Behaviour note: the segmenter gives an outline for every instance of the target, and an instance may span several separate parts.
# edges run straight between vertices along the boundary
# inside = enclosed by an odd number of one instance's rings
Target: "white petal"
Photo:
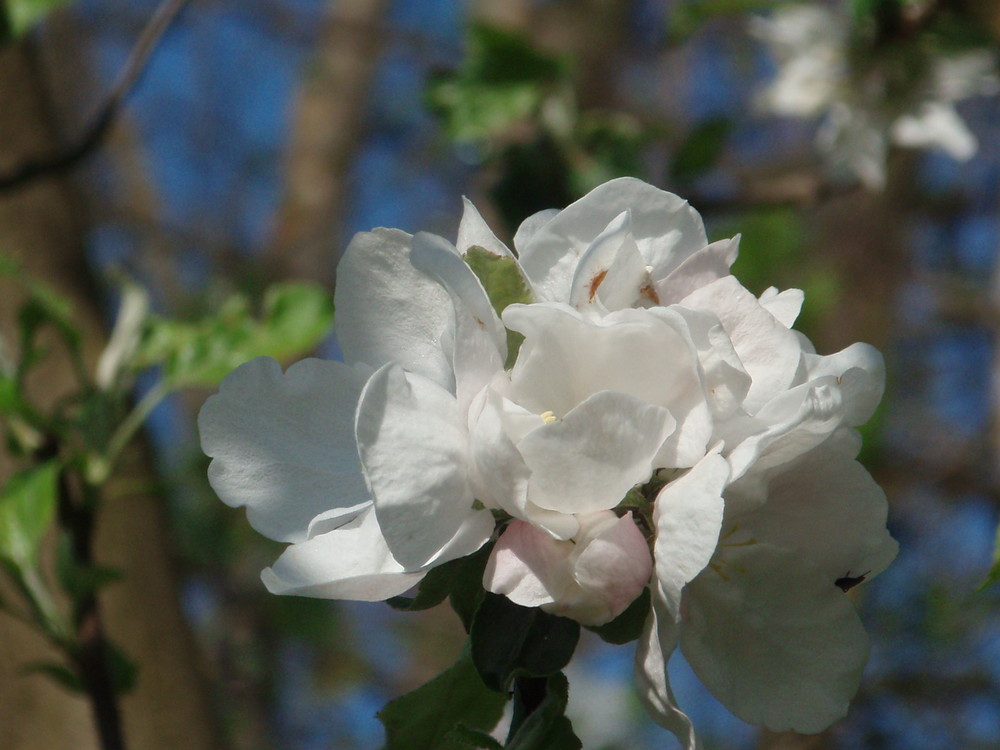
[[[357,415],[356,431],[359,450],[374,501],[379,525],[395,558],[408,569],[417,568],[438,557],[472,515],[473,498],[468,475],[467,434],[460,418],[455,397],[428,379],[390,364],[375,373],[363,391]],[[488,538],[488,534],[478,541],[480,546]],[[491,515],[484,510],[477,513]]]
[[[883,395],[885,378],[885,366],[883,357],[874,347],[863,343],[856,343],[835,354],[824,356],[805,354],[804,359],[811,379],[817,379],[831,374],[837,378],[845,406],[844,422],[852,426],[861,425],[871,417]]]
[[[513,521],[507,527],[496,543],[488,561],[484,574],[483,585],[489,591],[507,596],[511,601],[522,606],[533,607],[551,604],[572,585],[572,579],[563,567],[573,548],[573,543],[556,541],[543,531],[523,521]]]
[[[723,519],[724,505],[722,495],[729,477],[729,466],[726,460],[716,452],[707,456],[683,476],[669,483],[661,490],[656,499],[653,518],[656,529],[656,539],[654,549],[656,579],[661,590],[666,613],[676,621],[680,619],[682,590],[708,565],[716,548]]]
[[[724,705],[743,720],[777,731],[793,730],[805,734],[818,733],[847,713],[849,701],[856,691],[869,650],[868,638],[848,598],[804,561],[802,555],[758,544],[727,551],[728,564],[718,572],[708,568],[687,587],[685,621],[681,639],[683,653],[702,682]]]
[[[422,374],[450,391],[455,387],[449,354],[454,316],[453,304],[447,291],[437,282],[415,268],[410,261],[411,236],[398,230],[378,229],[355,235],[338,264],[335,297],[336,310],[335,333],[347,363],[363,362],[376,369],[389,362],[397,362],[409,371]]]
[[[478,411],[470,431],[474,482],[477,498],[490,507],[501,508],[514,517],[527,521],[545,530],[556,539],[566,540],[576,535],[580,526],[573,515],[541,508],[527,498],[530,472],[507,429],[501,404],[511,404],[490,388],[483,396],[482,409]],[[527,415],[536,426],[541,419],[536,415]]]
[[[363,382],[359,372],[340,363],[309,359],[293,364],[284,375],[279,364],[271,358],[259,358],[243,364],[224,379],[218,393],[207,400],[198,417],[202,448],[213,460],[209,468],[209,481],[221,500],[232,506],[246,506],[249,523],[259,532],[277,541],[296,542],[305,540],[311,519],[324,512],[371,501],[361,470],[352,424]]]
[[[638,643],[635,660],[635,677],[637,693],[640,700],[655,721],[674,734],[685,750],[698,750],[701,744],[697,741],[691,721],[678,707],[669,682],[667,663],[678,641],[679,629],[672,617],[662,611],[662,605],[658,606],[656,590],[654,585],[653,606]]]
[[[664,440],[677,424],[668,410],[622,393],[602,391],[590,397],[560,420],[542,426],[528,434],[517,446],[532,473],[529,482],[529,499],[541,507],[568,513],[583,513],[612,508],[617,505],[632,486],[648,479],[654,467],[652,463]]]
[[[453,307],[453,323],[454,337],[449,357],[454,373],[456,394],[460,413],[465,413],[471,400],[503,367],[506,354],[506,333],[480,281],[451,244],[434,234],[418,233],[413,239],[411,257],[414,267],[439,280],[451,296]]]
[[[581,258],[574,275],[569,303],[581,311],[595,306],[603,312],[620,309],[638,304],[642,287],[648,277],[644,261],[631,235],[631,213],[625,210],[611,222],[608,226],[594,241]]]
[[[533,283],[540,299],[567,302],[578,261],[594,240],[616,216],[627,210],[632,214],[632,235],[654,278],[663,278],[689,255],[707,244],[702,221],[688,203],[675,195],[633,178],[619,178],[602,184],[536,229],[524,243],[515,239],[525,271]]]
[[[729,274],[729,269],[737,257],[740,235],[729,239],[721,240],[708,245],[687,257],[678,267],[674,269],[663,279],[653,279],[661,305],[668,305],[677,303],[695,290]]]
[[[885,569],[895,556],[898,546],[886,529],[888,508],[885,495],[861,464],[846,455],[828,449],[824,444],[775,476],[768,484],[767,501],[758,511],[740,517],[740,526],[760,542],[801,552],[831,582],[843,577],[866,575],[871,577]]]
[[[802,290],[796,289],[788,289],[780,292],[774,287],[770,287],[760,296],[759,301],[762,307],[766,310],[787,328],[791,328],[799,315],[804,301],[804,294]]]
[[[262,580],[271,593],[335,599],[351,599],[365,601],[379,601],[401,594],[419,582],[424,572],[407,573],[392,557],[382,537],[373,510],[369,509],[349,524],[291,546],[281,555],[272,567],[262,571]]]
[[[561,212],[554,208],[539,211],[525,219],[520,225],[515,234],[514,239],[514,245],[519,255],[524,253],[525,249],[537,232]]]
[[[745,408],[752,413],[759,407],[794,383],[799,375],[802,353],[796,335],[777,320],[731,275],[697,290],[683,300],[681,305],[710,310],[718,316],[745,368],[752,378],[752,384],[745,403]]]
[[[497,256],[513,258],[514,256],[504,243],[499,240],[489,227],[471,201],[463,197],[463,215],[459,225],[456,245],[458,252],[464,255],[473,246],[481,247]]]

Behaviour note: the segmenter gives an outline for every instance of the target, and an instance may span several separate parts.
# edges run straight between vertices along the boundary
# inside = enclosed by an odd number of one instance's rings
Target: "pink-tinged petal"
[[[242,365],[227,376],[217,394],[207,400],[198,418],[203,451],[213,459],[209,469],[209,481],[221,500],[233,507],[246,506],[249,523],[259,532],[277,541],[304,542],[311,519],[331,509],[346,508],[371,501],[360,467],[353,426],[354,416],[364,379],[360,372],[340,363],[309,359],[294,364],[283,374],[280,365],[271,358],[258,358]]]
[[[664,278],[653,280],[661,305],[668,305],[679,302],[697,289],[731,274],[729,270],[737,256],[740,236],[729,239],[721,240],[708,245],[690,255]]]
[[[629,211],[625,211],[614,219],[594,241],[580,259],[573,278],[569,304],[579,310],[595,309],[601,313],[633,306],[639,303],[641,290],[648,278],[645,263],[631,235],[631,215]]]
[[[752,414],[769,400],[799,381],[801,367],[802,351],[795,334],[777,320],[731,275],[694,291],[680,303],[685,306],[706,309],[716,314],[730,338],[743,366],[752,378],[752,384],[744,406]]]
[[[718,452],[707,455],[685,474],[666,485],[659,493],[655,502],[653,521],[656,528],[656,539],[654,548],[656,580],[660,588],[666,613],[675,620],[680,620],[682,594],[684,587],[705,569],[717,547],[725,506],[722,495],[729,479],[729,464]]]
[[[679,639],[679,628],[670,615],[663,610],[654,585],[653,596],[653,607],[638,642],[635,659],[635,680],[638,697],[655,722],[673,733],[685,750],[697,750],[701,747],[696,737],[691,721],[679,708],[669,682],[667,663]]]
[[[636,179],[625,177],[604,183],[533,230],[529,237],[515,238],[525,272],[532,281],[539,299],[562,302],[568,302],[577,263],[593,242],[616,216],[629,209],[632,215],[632,234],[653,278],[663,278],[687,257],[707,244],[704,227],[699,215],[681,198]]]
[[[846,714],[849,702],[857,689],[869,651],[869,641],[849,599],[823,575],[807,564],[800,553],[778,550],[764,544],[726,549],[725,562],[717,570],[707,569],[689,585],[685,595],[685,618],[681,641],[682,652],[704,685],[732,712],[746,721],[777,731],[791,730],[807,734],[818,733]]]
[[[453,335],[454,308],[449,294],[439,283],[414,267],[410,261],[411,236],[398,230],[377,229],[355,235],[338,264],[335,297],[336,309],[335,332],[347,364],[362,362],[376,369],[389,362],[397,362],[408,371],[421,374],[446,389],[454,390],[454,378],[447,346],[442,344]]]
[[[572,575],[589,597],[565,610],[569,616],[585,624],[598,625],[609,622],[623,612],[642,592],[649,581],[653,568],[653,564],[646,539],[636,525],[630,512],[617,519],[611,511],[581,518],[581,536],[576,539],[578,548]]]
[[[379,601],[401,594],[419,582],[425,572],[407,572],[392,557],[383,539],[373,510],[370,508],[348,524],[288,547],[273,566],[262,571],[262,580],[271,593],[335,599],[349,599],[365,601]]]
[[[586,625],[598,625],[607,623],[627,608],[640,594],[648,581],[652,566],[647,544],[629,514],[620,519],[607,511],[587,517],[581,525],[581,534],[572,541],[559,541],[527,522],[515,521],[509,524],[494,548],[484,574],[484,586],[495,593],[501,593],[522,606],[538,606],[548,612],[572,618]]]
[[[528,498],[541,507],[566,513],[586,513],[613,508],[635,484],[646,481],[653,471],[653,461],[666,437],[673,431],[676,423],[668,410],[623,393],[603,391],[595,394],[557,421],[543,425],[526,436],[517,446],[532,474],[528,486]]]
[[[565,564],[573,550],[573,543],[557,541],[543,531],[523,521],[513,521],[507,527],[496,543],[487,564],[484,574],[483,585],[489,591],[507,596],[511,601],[522,606],[533,607],[552,604],[572,586],[571,576],[565,568]]]
[[[760,509],[741,517],[739,521],[741,529],[758,541],[807,554],[810,562],[830,582],[845,577],[865,575],[871,577],[884,570],[895,557],[898,547],[886,528],[888,509],[885,494],[859,462],[844,454],[830,449],[824,444],[773,477],[767,485],[767,501]]]
[[[811,380],[831,375],[837,378],[845,406],[844,419],[845,423],[853,426],[861,425],[871,417],[883,395],[885,378],[885,366],[883,357],[874,347],[863,343],[856,343],[833,355],[821,356],[807,354],[804,358]]]
[[[759,301],[762,307],[766,310],[785,327],[791,328],[801,312],[801,308],[804,301],[804,294],[802,290],[796,289],[790,289],[779,292],[775,287],[770,287],[760,296]]]
[[[480,281],[451,244],[434,234],[418,233],[412,240],[411,262],[417,269],[438,280],[451,296],[453,307],[452,339],[450,351],[446,351],[454,371],[455,390],[460,414],[465,413],[471,400],[497,373],[502,371],[506,354],[506,333]]]
[[[504,243],[500,241],[489,227],[472,202],[463,197],[463,213],[458,230],[456,246],[459,253],[464,254],[472,247],[476,246],[481,247],[493,254],[502,257],[514,258],[514,256]]]
[[[469,519],[476,513],[491,517],[489,511],[472,511],[473,497],[468,474],[467,433],[454,396],[430,380],[390,364],[375,372],[362,393],[357,415],[356,430],[359,451],[374,502],[379,525],[393,555],[407,570],[418,568],[437,558]],[[479,546],[489,538],[487,534],[477,541]]]

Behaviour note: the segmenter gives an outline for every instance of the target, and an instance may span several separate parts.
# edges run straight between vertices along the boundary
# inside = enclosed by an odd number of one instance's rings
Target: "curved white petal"
[[[653,520],[656,528],[656,539],[654,548],[656,580],[660,588],[666,613],[676,621],[680,620],[682,591],[709,563],[716,548],[723,519],[724,503],[722,495],[729,477],[729,465],[721,455],[712,452],[683,476],[667,484],[656,497]]]
[[[631,211],[633,237],[654,279],[663,278],[688,256],[707,244],[703,223],[697,212],[683,199],[636,179],[626,177],[612,180],[598,187],[554,216],[520,241],[514,239],[521,256],[520,261],[541,300],[568,302],[577,263],[592,243],[618,215],[627,210]]]
[[[536,233],[560,213],[560,210],[554,208],[539,211],[526,218],[519,226],[515,234],[513,242],[516,249],[519,255],[523,254],[526,248]]]
[[[294,364],[283,374],[280,365],[271,358],[258,358],[244,364],[225,377],[217,394],[209,397],[198,416],[202,450],[213,459],[209,469],[209,481],[221,500],[234,507],[246,506],[249,523],[259,532],[277,541],[298,542],[305,540],[311,519],[324,512],[371,501],[361,470],[353,428],[354,414],[364,380],[358,371],[337,362],[309,359]]]
[[[709,310],[718,316],[746,370],[752,378],[752,383],[743,408],[752,413],[780,393],[797,382],[800,375],[802,352],[795,334],[777,320],[733,276],[727,276],[694,291],[680,303],[685,306]]]
[[[459,253],[464,254],[473,246],[481,247],[495,255],[503,257],[513,258],[514,256],[504,243],[499,240],[490,228],[472,202],[463,196],[463,213],[458,229],[456,247]]]
[[[805,734],[818,733],[846,714],[849,702],[856,691],[869,651],[869,641],[849,599],[797,554],[758,544],[727,550],[727,564],[718,570],[707,569],[689,585],[685,595],[685,620],[680,642],[684,655],[704,685],[732,712],[746,721],[777,731],[793,730]]]
[[[389,362],[397,362],[408,371],[421,374],[446,389],[454,390],[454,379],[450,358],[450,341],[453,335],[454,309],[449,293],[438,283],[414,267],[410,260],[411,236],[398,230],[380,228],[370,232],[358,233],[351,241],[337,267],[335,332],[346,362],[350,364],[361,362],[377,368]]]
[[[462,422],[455,397],[427,378],[405,371],[390,363],[375,373],[362,393],[357,414],[356,431],[359,451],[374,502],[379,525],[393,556],[408,569],[418,568],[439,557],[444,549],[475,513],[490,515],[488,511],[472,511],[473,497],[468,475],[467,432]],[[486,542],[487,533],[473,549]]]
[[[559,420],[542,426],[525,436],[517,446],[531,472],[528,486],[528,498],[540,507],[567,513],[586,513],[613,508],[635,484],[646,481],[653,471],[653,461],[666,437],[674,430],[676,422],[666,408],[643,402],[631,395],[602,390],[590,397]]]
[[[637,693],[641,702],[656,722],[674,734],[685,750],[698,750],[701,746],[696,737],[691,721],[679,708],[671,688],[667,671],[667,663],[678,641],[679,628],[670,615],[664,612],[662,606],[657,600],[658,594],[653,586],[653,606],[638,642],[635,659],[635,677]]]
[[[845,406],[844,420],[846,424],[853,426],[861,425],[871,417],[883,395],[885,379],[885,364],[882,355],[872,346],[862,343],[856,343],[835,354],[823,356],[805,354],[804,359],[810,378],[815,379],[830,375],[837,378]]]
[[[733,238],[717,241],[693,253],[662,279],[653,279],[660,305],[669,305],[679,302],[697,289],[730,274],[729,269],[737,258],[740,235]]]
[[[261,577],[268,590],[272,593],[335,599],[348,599],[364,601],[379,601],[401,594],[420,581],[425,572],[406,572],[392,557],[383,539],[373,510],[370,508],[348,524],[288,547],[273,566],[264,570]]]
[[[871,577],[885,569],[895,556],[898,546],[886,528],[888,509],[885,494],[860,463],[823,445],[779,473],[768,483],[766,503],[759,509],[740,518],[740,526],[757,541],[807,554],[811,564],[821,571],[831,584],[839,578],[864,575]]]
[[[631,211],[624,211],[612,221],[583,254],[576,268],[572,282],[569,304],[579,310],[595,310],[602,314],[608,311],[631,307],[639,303],[642,289],[649,276],[645,263],[631,234]]]
[[[480,281],[454,248],[444,239],[432,234],[418,233],[412,240],[411,261],[417,269],[440,281],[451,296],[453,307],[453,338],[451,351],[447,352],[454,372],[455,388],[460,413],[465,413],[472,399],[503,367],[506,354],[506,333]]]

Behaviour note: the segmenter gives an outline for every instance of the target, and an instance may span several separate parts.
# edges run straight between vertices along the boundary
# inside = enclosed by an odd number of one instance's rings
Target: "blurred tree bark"
[[[124,728],[129,746],[146,750],[173,750],[178,747],[209,750],[221,747],[194,644],[179,605],[177,583],[172,564],[164,509],[155,495],[130,493],[112,484],[98,521],[96,560],[125,571],[124,579],[108,588],[101,598],[106,633],[138,663],[140,671],[136,690],[123,700]],[[18,259],[28,275],[47,283],[72,303],[78,324],[84,334],[86,361],[92,366],[107,339],[97,292],[82,249],[88,222],[85,209],[70,179],[52,176],[0,195],[0,251]],[[87,701],[64,690],[44,676],[18,674],[26,662],[54,657],[43,638],[5,615],[0,617],[0,745],[5,750],[87,750],[98,747]],[[30,41],[0,48],[0,97],[5,107],[0,123],[0,169],[8,169],[58,146],[46,89]],[[72,387],[71,371],[56,347],[48,360],[36,372],[30,386],[39,403],[51,404]],[[0,298],[0,331],[7,341],[16,341],[15,320],[20,300],[16,292],[6,287]],[[130,483],[139,482],[147,488],[156,484],[147,455],[139,448],[125,459]],[[9,461],[0,453],[0,473],[9,474]]]
[[[338,257],[343,203],[349,183],[350,170],[361,138],[371,86],[384,40],[382,20],[388,8],[388,0],[328,0],[328,13],[313,60],[299,91],[287,153],[285,191],[278,213],[275,234],[268,260],[277,277],[309,278],[329,282]]]

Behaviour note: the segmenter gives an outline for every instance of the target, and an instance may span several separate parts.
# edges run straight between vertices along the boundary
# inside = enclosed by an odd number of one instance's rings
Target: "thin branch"
[[[123,102],[145,70],[150,56],[169,27],[189,0],[163,0],[139,36],[124,66],[90,124],[76,142],[45,156],[29,159],[8,172],[0,175],[0,191],[19,187],[41,177],[65,171],[73,167],[97,148],[115,120]]]

